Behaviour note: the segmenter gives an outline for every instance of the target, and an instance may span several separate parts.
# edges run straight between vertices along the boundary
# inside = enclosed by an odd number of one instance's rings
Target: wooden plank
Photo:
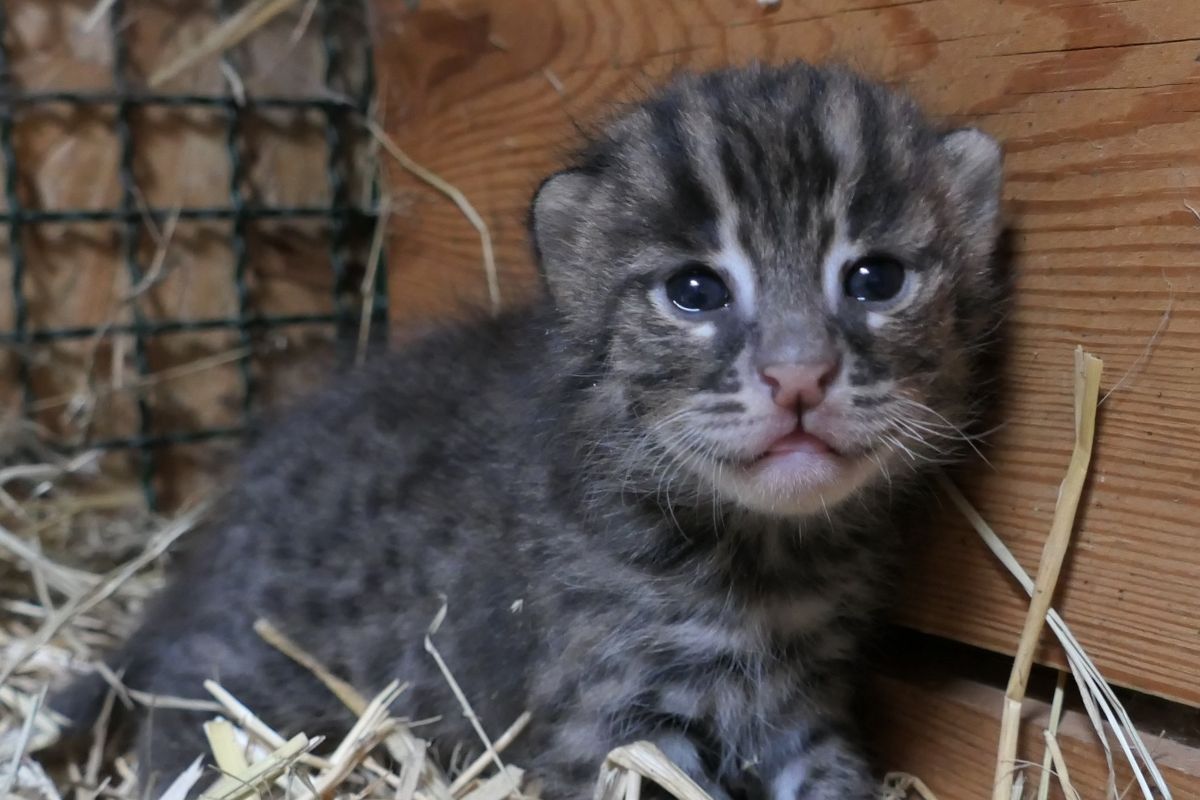
[[[948,0],[917,2],[785,0],[770,14],[749,0],[461,0],[402,14],[400,4],[379,0],[378,38],[386,125],[411,154],[464,190],[493,228],[505,297],[511,304],[536,286],[524,241],[523,217],[530,192],[587,123],[675,68],[712,66],[756,58],[838,59],[908,87],[932,112],[981,125],[1007,143],[1007,193],[1020,269],[1007,418],[990,471],[980,469],[969,482],[969,492],[1028,569],[1035,567],[1071,445],[1071,349],[1079,342],[1106,360],[1106,391],[1121,382],[1103,408],[1092,483],[1057,605],[1112,681],[1200,705],[1200,549],[1194,546],[1200,495],[1200,407],[1200,214],[1200,137],[1200,8],[1191,0],[1130,0],[1121,3]],[[957,518],[943,513],[917,538],[908,600],[897,614],[908,625],[1000,651],[1012,651],[1025,599]],[[397,174],[406,204],[392,237],[392,307],[401,323],[420,321],[485,301],[476,233],[446,201]],[[1169,306],[1170,316],[1148,357],[1144,355]],[[1046,648],[1042,662],[1059,658]]]
[[[941,800],[977,800],[991,796],[999,731],[1003,690],[962,679],[923,682],[895,677],[879,677],[872,688],[876,720],[870,731],[880,769],[903,771],[920,777]],[[1105,798],[1108,772],[1101,746],[1086,716],[1073,710],[1063,713],[1057,737],[1074,786],[1083,798]],[[1200,750],[1157,736],[1157,732],[1143,736],[1176,799],[1200,797]],[[1043,732],[1049,721],[1049,707],[1045,703],[1026,701],[1018,763],[1025,763],[1026,797],[1032,797],[1040,779],[1044,748]],[[1125,792],[1133,778],[1127,769],[1119,764],[1116,779],[1118,792]],[[1051,782],[1051,799],[1063,800],[1064,796],[1056,780]],[[1132,792],[1122,796],[1141,797],[1135,785]]]

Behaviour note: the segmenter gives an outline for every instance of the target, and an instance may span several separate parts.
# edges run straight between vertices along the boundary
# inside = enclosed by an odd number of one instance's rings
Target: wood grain
[[[935,682],[893,677],[878,678],[871,691],[877,707],[870,731],[880,769],[908,772],[922,779],[941,800],[974,800],[991,797],[1003,690],[962,679]],[[1101,749],[1085,715],[1067,710],[1061,720],[1057,737],[1074,787],[1087,799],[1105,797],[1108,773]],[[1174,798],[1200,798],[1200,750],[1154,736],[1150,731],[1143,734]],[[1045,747],[1042,737],[1050,716],[1048,704],[1027,701],[1024,707],[1018,762],[1020,771],[1025,773],[1026,797],[1035,796]],[[1126,790],[1133,779],[1127,770],[1119,766],[1115,782],[1119,792]],[[1051,782],[1051,799],[1063,800],[1064,796],[1056,780]],[[1141,797],[1136,787],[1127,796]]]
[[[378,42],[385,124],[411,154],[462,189],[492,227],[506,300],[512,303],[535,286],[524,238],[524,209],[535,183],[611,102],[635,97],[670,70],[760,59],[836,59],[905,86],[935,114],[978,124],[1006,142],[1008,202],[1020,270],[1006,427],[997,437],[992,470],[979,468],[967,482],[969,492],[1028,569],[1035,567],[1071,444],[1071,350],[1079,342],[1106,361],[1105,392],[1120,384],[1103,405],[1093,474],[1057,606],[1112,681],[1200,705],[1200,464],[1200,213],[1200,127],[1200,6],[1192,0],[1129,0],[1122,2],[1011,0],[856,1],[785,0],[770,14],[749,0],[445,0],[408,15],[397,2],[379,0]],[[914,627],[1000,651],[1014,649],[1026,600],[965,527],[949,513],[935,511],[918,540],[900,620]],[[393,180],[407,203],[392,236],[392,306],[400,323],[419,322],[468,306],[481,307],[485,291],[475,233],[447,202],[396,173]],[[1054,662],[1059,654],[1045,647],[1039,659]]]

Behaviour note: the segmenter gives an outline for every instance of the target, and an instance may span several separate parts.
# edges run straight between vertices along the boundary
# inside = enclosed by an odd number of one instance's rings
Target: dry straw
[[[1012,794],[1021,712],[1035,653],[1062,567],[1092,455],[1102,361],[1077,348],[1075,352],[1075,445],[1066,475],[1061,485],[1050,532],[1045,544],[1030,604],[1005,695],[993,800],[1011,800]]]
[[[490,231],[483,219],[461,190],[414,160],[373,120],[368,120],[367,124],[370,132],[388,153],[401,167],[451,200],[479,234],[484,272],[487,284],[490,306],[493,314],[498,313],[501,306],[501,298],[498,273]]]
[[[1062,646],[1072,674],[1077,683],[1085,710],[1100,740],[1108,766],[1109,778],[1108,794],[1110,798],[1119,798],[1115,783],[1115,770],[1109,737],[1115,738],[1132,771],[1144,799],[1155,800],[1148,782],[1154,782],[1162,798],[1169,800],[1172,796],[1161,773],[1131,719],[1114,692],[1057,611],[1052,608],[1046,614],[1047,624]],[[941,475],[940,482],[950,500],[967,519],[992,553],[1029,595],[1034,595],[1035,583],[992,528],[953,483]]]
[[[1067,674],[1060,671],[1057,676],[1056,685],[1052,703],[1050,717],[1048,726],[1044,733],[1048,741],[1047,748],[1043,760],[1037,795],[1037,800],[1048,800],[1052,775],[1053,755],[1049,746],[1049,739],[1056,737],[1061,718],[1064,699]]]
[[[299,0],[252,0],[215,28],[194,47],[183,52],[165,66],[152,74],[148,82],[150,89],[158,88],[184,72],[234,47],[263,26],[295,5]]]
[[[881,800],[904,800],[914,793],[922,800],[939,800],[932,791],[921,779],[914,775],[902,772],[892,772],[885,776],[883,788],[881,795]]]
[[[1061,486],[1050,533],[1043,553],[1038,582],[1029,576],[988,523],[949,479],[939,475],[941,487],[995,556],[1032,599],[1006,695],[1002,719],[1001,743],[997,759],[994,800],[1011,800],[1020,709],[1031,661],[1043,619],[1060,641],[1077,684],[1084,707],[1102,746],[1108,767],[1108,797],[1119,798],[1109,733],[1116,739],[1144,799],[1154,800],[1151,782],[1163,800],[1171,800],[1171,791],[1124,707],[1060,615],[1050,604],[1089,466],[1094,434],[1101,361],[1077,347],[1075,357],[1075,446],[1066,476]],[[1073,792],[1053,733],[1046,738],[1050,759],[1054,763],[1066,793]]]

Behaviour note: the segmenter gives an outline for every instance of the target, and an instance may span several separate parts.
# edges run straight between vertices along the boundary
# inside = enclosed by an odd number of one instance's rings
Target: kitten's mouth
[[[773,456],[796,453],[806,453],[816,455],[838,455],[829,444],[819,437],[798,426],[794,431],[773,442],[755,461],[760,461]]]
[[[814,488],[819,485],[839,481],[855,469],[865,458],[864,453],[848,452],[837,448],[826,439],[798,424],[791,432],[775,440],[745,465],[751,473],[762,479],[789,482],[797,479],[800,484]]]
[[[772,514],[801,515],[818,513],[841,501],[870,477],[874,465],[867,454],[841,448],[825,437],[796,424],[790,432],[779,435],[755,455],[739,464],[740,468],[717,473],[725,477],[728,489],[736,499],[750,508]]]

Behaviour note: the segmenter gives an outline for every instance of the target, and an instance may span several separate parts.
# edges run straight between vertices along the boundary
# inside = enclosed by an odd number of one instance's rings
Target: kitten
[[[977,130],[938,131],[909,100],[845,70],[798,65],[731,69],[679,79],[608,124],[570,166],[542,183],[532,204],[531,227],[546,297],[499,319],[450,327],[407,348],[297,410],[255,445],[213,525],[198,540],[138,634],[112,662],[137,690],[202,697],[202,680],[215,677],[280,731],[336,734],[351,722],[338,700],[251,630],[264,616],[366,695],[396,678],[412,683],[396,711],[416,718],[445,715],[424,732],[445,748],[476,739],[421,642],[446,597],[449,611],[434,641],[493,735],[529,708],[534,722],[510,750],[513,761],[535,768],[550,799],[589,798],[599,765],[610,748],[644,738],[657,744],[715,798],[873,798],[875,783],[854,745],[848,712],[858,640],[879,600],[899,502],[929,468],[950,456],[979,409],[980,351],[997,324],[1006,293],[995,268],[1001,159],[997,144]],[[204,750],[197,714],[157,711],[139,734],[143,767],[172,774]],[[101,692],[79,688],[63,705],[84,715]]]

